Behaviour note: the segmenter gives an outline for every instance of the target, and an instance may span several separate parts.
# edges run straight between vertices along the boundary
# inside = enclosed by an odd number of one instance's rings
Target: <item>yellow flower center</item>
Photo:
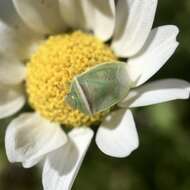
[[[98,64],[109,61],[116,60],[116,57],[110,48],[98,39],[91,35],[78,31],[68,34],[64,34],[60,35],[52,36],[40,46],[38,50],[33,55],[27,65],[27,75],[26,84],[29,101],[30,105],[38,112],[44,117],[51,121],[60,123],[61,124],[74,127],[84,125],[90,125],[101,120],[103,114],[98,113],[91,117],[79,112],[80,111],[72,109],[64,100],[65,96],[69,93],[71,81],[77,75],[83,72],[87,69]]]

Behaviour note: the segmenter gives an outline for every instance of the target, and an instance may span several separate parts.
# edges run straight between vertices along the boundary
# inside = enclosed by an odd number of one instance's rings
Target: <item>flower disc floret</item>
[[[64,100],[65,97],[69,92],[72,79],[77,75],[85,71],[89,68],[98,64],[117,59],[111,49],[105,44],[94,36],[78,31],[68,34],[57,35],[49,37],[38,49],[33,55],[27,65],[27,78],[26,80],[27,92],[31,106],[44,117],[54,122],[69,126],[76,126],[87,125],[89,126],[94,123],[100,121],[104,114],[98,113],[90,117],[85,115],[77,110],[72,109]]]

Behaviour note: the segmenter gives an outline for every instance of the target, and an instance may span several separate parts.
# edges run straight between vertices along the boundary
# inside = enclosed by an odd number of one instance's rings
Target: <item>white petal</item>
[[[24,80],[25,76],[25,66],[19,61],[13,58],[1,55],[0,56],[0,83],[7,84],[16,84],[20,83]]]
[[[179,31],[177,27],[176,26],[168,25],[169,26],[165,26],[159,27],[153,30],[150,35],[145,45],[141,51],[138,55],[134,57],[129,59],[128,64],[128,71],[131,79],[134,83],[134,86],[138,86],[142,84],[148,80],[151,77],[164,65],[174,52],[178,46],[178,42],[176,41],[176,37]]]
[[[96,36],[102,40],[105,41],[111,38],[112,35],[114,30],[115,22],[115,5],[114,0],[102,0],[100,4],[100,1],[98,0],[91,0],[92,8],[93,9],[88,11],[92,12],[92,13],[91,17],[87,17],[90,19],[92,26],[92,28]]]
[[[76,29],[90,30],[91,28],[91,24],[93,24],[89,21],[92,19],[92,7],[89,0],[59,0],[61,13],[62,17],[64,21],[68,26],[73,28]]]
[[[91,129],[87,128],[78,128],[80,129],[75,129],[70,132],[69,135],[70,141],[66,142],[68,143],[62,147],[54,152],[51,153],[47,159],[44,166],[43,175],[43,182],[44,190],[70,190],[73,184],[75,178],[78,172],[83,160],[89,145],[93,136],[93,132]]]
[[[127,57],[135,55],[143,46],[150,32],[153,23],[157,5],[157,0],[119,0],[118,2],[118,6],[116,12],[116,28],[114,36],[113,41],[112,47],[118,56],[125,57]]]
[[[25,98],[23,90],[21,86],[9,86],[1,84],[0,85],[0,119],[10,116],[14,114],[18,111],[24,106],[25,102]]]
[[[44,156],[41,156],[37,158],[32,159],[34,158],[30,159],[27,160],[22,162],[22,166],[25,168],[30,168],[34,166],[40,162],[43,161]]]
[[[28,58],[42,39],[42,37],[34,34],[32,33],[27,29],[23,27],[23,26],[16,23],[13,26],[13,23],[10,27],[7,23],[5,23],[0,20],[0,51],[2,54],[11,55],[12,57],[16,57],[16,59],[21,58],[19,59],[24,59]]]
[[[105,120],[101,125],[97,132],[96,139],[96,143],[102,152],[110,156],[115,157],[121,158],[130,155],[132,151],[133,151],[137,148],[139,144],[138,135],[136,129],[135,123],[131,112],[128,109],[127,111],[123,110],[119,110],[119,111],[114,112],[109,116],[105,119]]]
[[[100,4],[98,0],[67,0],[59,0],[63,21],[68,24],[67,25],[76,29],[76,28],[80,28],[86,30],[93,30],[96,36],[103,40],[107,40],[112,36],[114,27],[115,11],[115,5],[114,0],[103,0]]]
[[[10,123],[6,132],[5,141],[6,151],[8,158],[10,162],[23,162],[24,167],[31,167],[36,164],[36,159],[38,162],[40,157],[41,158],[46,154],[58,148],[66,143],[67,139],[65,134],[61,128],[57,125],[49,122],[41,117],[36,113],[26,113],[21,115]]]
[[[86,5],[86,3],[83,3],[83,0],[63,0],[59,0],[61,13],[62,17],[64,21],[67,25],[76,29],[76,28],[80,28],[85,29],[86,27],[85,16],[83,12],[84,11],[84,7],[82,7]],[[85,1],[87,0],[84,0]]]
[[[18,13],[25,23],[28,26],[36,32],[44,34],[48,34],[54,32],[59,32],[64,26],[59,10],[59,5],[58,0],[13,0],[13,2]]]
[[[119,103],[120,108],[121,107],[137,107],[151,105],[178,99],[188,99],[190,94],[190,83],[182,80],[174,79],[165,79],[167,80],[162,80],[149,83],[143,86],[130,91],[130,92],[127,98],[123,101]]]

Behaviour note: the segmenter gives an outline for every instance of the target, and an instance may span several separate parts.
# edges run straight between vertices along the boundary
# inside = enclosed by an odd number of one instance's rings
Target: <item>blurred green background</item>
[[[94,140],[91,145],[74,185],[73,190],[171,190],[186,190],[190,189],[190,121],[190,106],[189,101],[176,101],[174,102],[151,106],[134,110],[136,122],[140,138],[140,148],[127,158],[123,159],[119,159],[111,158],[102,154],[96,146]],[[170,24],[178,25],[180,29],[179,41],[180,45],[175,54],[161,70],[152,80],[159,78],[181,78],[190,81],[190,0],[160,0],[159,3],[155,22],[155,26]],[[41,171],[40,167],[29,169],[23,169],[18,165],[8,163],[5,152],[4,145],[4,136],[6,127],[11,118],[1,120],[0,135],[0,190],[42,190],[41,181]]]

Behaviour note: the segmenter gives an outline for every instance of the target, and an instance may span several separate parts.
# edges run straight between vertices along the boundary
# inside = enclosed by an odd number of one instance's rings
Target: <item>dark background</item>
[[[140,138],[140,148],[127,158],[123,159],[117,159],[106,156],[99,151],[95,144],[94,139],[91,145],[75,183],[73,190],[171,190],[190,190],[190,122],[189,118],[190,114],[190,106],[189,101],[182,101],[178,101],[151,106],[134,110],[134,114]],[[180,45],[175,54],[153,79],[160,78],[181,78],[190,81],[190,0],[160,0],[154,25],[157,26],[169,24],[176,24],[180,29],[179,41]],[[0,190],[41,190],[41,170],[40,166],[32,169],[23,169],[18,165],[8,163],[5,152],[4,145],[4,135],[6,127],[11,118],[0,121],[1,126],[0,129]]]

